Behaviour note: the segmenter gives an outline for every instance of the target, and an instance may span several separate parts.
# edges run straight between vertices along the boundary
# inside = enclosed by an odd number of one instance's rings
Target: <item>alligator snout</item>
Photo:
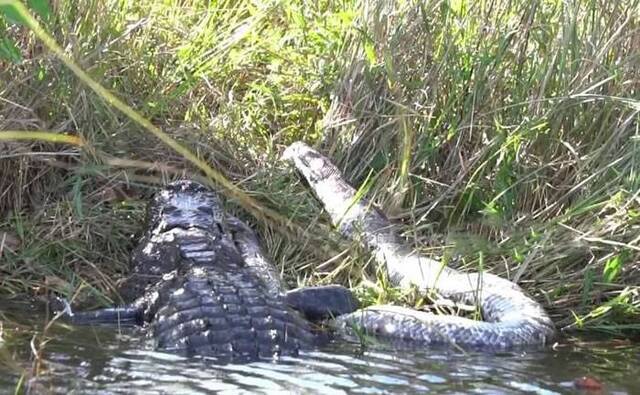
[[[176,228],[181,228],[185,229],[196,228],[213,231],[220,231],[224,220],[223,208],[217,194],[205,186],[197,182],[188,180],[182,180],[170,184],[156,193],[149,208],[149,218],[156,230],[164,231]]]

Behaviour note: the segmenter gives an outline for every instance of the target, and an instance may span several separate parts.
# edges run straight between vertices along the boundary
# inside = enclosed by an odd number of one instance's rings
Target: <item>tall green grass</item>
[[[364,276],[375,281],[365,250],[338,244],[317,204],[277,158],[284,146],[299,138],[315,143],[331,155],[355,185],[370,179],[369,195],[402,226],[409,243],[454,265],[475,269],[480,265],[519,282],[549,308],[559,326],[608,330],[639,329],[640,155],[638,121],[640,106],[640,8],[637,1],[402,1],[345,0],[341,1],[102,1],[56,2],[44,26],[86,73],[265,207],[307,229],[307,235],[291,233],[280,223],[262,217],[258,222],[241,210],[237,195],[229,194],[228,209],[241,214],[256,227],[270,256],[292,283],[343,282],[358,286]],[[79,135],[86,142],[82,149],[57,145],[0,141],[0,289],[7,294],[41,294],[47,288],[84,297],[109,293],[126,273],[127,254],[141,225],[144,202],[154,186],[178,176],[199,177],[194,167],[94,93],[23,27],[12,25],[5,31],[20,51],[20,57],[0,61],[0,130],[51,130]],[[380,301],[395,294],[381,283]]]
[[[419,247],[441,243],[444,234],[448,245],[443,258],[454,257],[460,266],[478,267],[481,263],[520,283],[548,304],[560,326],[596,327],[608,331],[624,320],[633,327],[640,311],[639,279],[640,137],[638,124],[640,103],[638,2],[451,2],[364,2],[357,29],[348,40],[344,76],[326,119],[328,127],[336,125],[326,139],[356,185],[373,170],[379,176],[374,193],[380,205],[406,224],[406,235]]]

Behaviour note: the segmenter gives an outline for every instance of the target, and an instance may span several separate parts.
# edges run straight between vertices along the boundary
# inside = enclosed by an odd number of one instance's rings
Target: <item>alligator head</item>
[[[217,194],[201,184],[188,180],[181,180],[168,185],[155,194],[148,209],[149,232],[163,232],[175,228],[198,228],[216,233],[221,232],[224,221],[224,213]]]

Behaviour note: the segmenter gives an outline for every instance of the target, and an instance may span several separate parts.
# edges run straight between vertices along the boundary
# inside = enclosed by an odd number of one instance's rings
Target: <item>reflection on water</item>
[[[32,393],[124,394],[128,393],[169,394],[188,393],[323,393],[418,393],[423,392],[468,394],[523,393],[551,394],[578,393],[573,387],[573,379],[587,375],[596,377],[605,384],[605,391],[593,393],[629,394],[640,393],[640,345],[603,343],[588,343],[582,346],[572,345],[532,352],[494,353],[463,352],[438,349],[395,350],[389,347],[377,346],[363,350],[356,344],[337,342],[317,351],[306,353],[297,358],[285,358],[276,363],[258,362],[242,365],[214,365],[203,360],[187,359],[169,354],[151,351],[136,329],[73,327],[56,323],[47,333],[50,341],[44,346],[39,376],[25,381]],[[14,304],[10,306],[0,306],[0,321],[4,321],[5,341],[0,346],[0,393],[13,393],[20,377],[17,367],[30,372],[34,364],[29,345],[34,332],[41,333],[43,318]],[[9,355],[18,365],[11,366],[6,359]]]

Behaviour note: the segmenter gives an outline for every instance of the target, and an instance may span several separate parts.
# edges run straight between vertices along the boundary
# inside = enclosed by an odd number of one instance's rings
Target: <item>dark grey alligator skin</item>
[[[132,255],[132,273],[122,289],[123,298],[131,300],[130,304],[124,307],[72,314],[72,321],[76,323],[113,323],[117,321],[148,325],[157,349],[188,355],[212,357],[221,360],[248,360],[298,354],[299,350],[313,348],[327,337],[314,331],[312,323],[302,316],[318,318],[352,312],[356,307],[355,301],[347,288],[332,286],[302,289],[286,292],[275,269],[261,253],[256,236],[248,226],[223,211],[216,195],[204,186],[190,181],[181,181],[171,184],[157,193],[150,204],[146,231]]]

